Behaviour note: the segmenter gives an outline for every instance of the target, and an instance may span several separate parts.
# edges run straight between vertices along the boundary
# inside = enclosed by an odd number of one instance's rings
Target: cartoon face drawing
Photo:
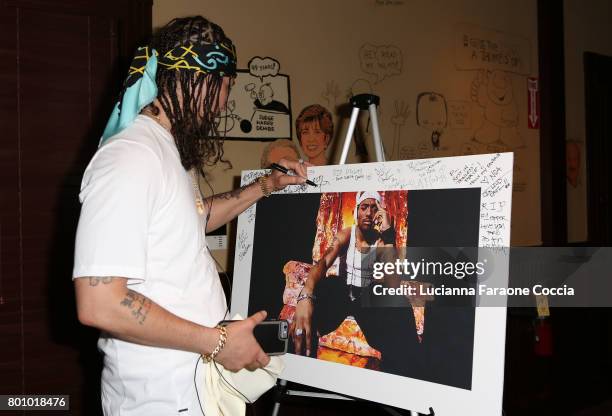
[[[507,73],[502,71],[496,70],[491,74],[487,86],[487,95],[492,102],[499,105],[507,105],[513,101],[513,92],[511,80]]]
[[[425,92],[418,95],[417,100],[417,125],[431,131],[436,131],[441,132],[447,125],[447,106],[445,98],[440,94],[433,92]]]
[[[266,83],[261,85],[257,96],[261,105],[265,105],[269,104],[272,100],[274,94],[272,89],[270,85]]]

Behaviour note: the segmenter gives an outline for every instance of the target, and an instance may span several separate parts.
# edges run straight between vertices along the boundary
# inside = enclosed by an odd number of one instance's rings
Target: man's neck
[[[167,115],[158,100],[156,99],[152,104],[144,108],[141,112],[141,114],[145,115],[151,118],[157,122],[162,127],[169,132],[171,132],[171,123]]]

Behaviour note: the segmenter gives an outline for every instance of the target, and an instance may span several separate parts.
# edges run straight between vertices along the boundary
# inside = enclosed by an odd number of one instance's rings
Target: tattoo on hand
[[[238,199],[243,191],[247,188],[248,184],[234,190],[220,194],[214,195],[213,197],[214,199],[218,199],[229,200],[233,198]]]
[[[112,282],[114,278],[109,276],[105,276],[107,277],[89,277],[89,285],[93,287],[94,286],[96,286],[101,283],[106,285]]]
[[[138,323],[142,325],[145,321],[151,307],[152,301],[146,297],[132,290],[128,289],[125,298],[121,301],[120,305],[127,307],[131,312],[132,316],[136,319]]]

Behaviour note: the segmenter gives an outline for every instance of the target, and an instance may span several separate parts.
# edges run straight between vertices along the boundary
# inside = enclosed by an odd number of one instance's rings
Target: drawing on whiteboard
[[[489,151],[495,152],[521,148],[525,146],[522,138],[518,131],[518,121],[519,117],[510,74],[499,70],[490,71],[486,70],[480,70],[472,82],[471,87],[471,100],[484,109],[482,125],[474,132],[474,138],[477,142],[486,144]]]
[[[341,94],[339,85],[333,80],[326,83],[325,90],[320,94],[323,98],[332,109],[336,108],[338,104],[338,99]]]
[[[395,113],[391,118],[391,122],[394,127],[393,140],[393,144],[391,149],[391,153],[389,157],[390,161],[400,157],[401,128],[406,122],[411,113],[410,105],[402,100],[395,100],[394,103]]]
[[[374,82],[378,83],[389,77],[402,74],[402,55],[401,51],[397,46],[391,45],[383,45],[379,46],[370,44],[363,44],[359,50],[359,55],[362,72],[375,77]]]
[[[289,82],[289,76],[279,73],[280,65],[278,61],[269,57],[264,58],[254,57],[249,61],[248,70],[238,70],[234,86],[230,92],[225,112],[219,115],[216,120],[216,125],[220,134],[228,139],[257,140],[274,140],[280,138],[292,139]]]
[[[444,130],[448,124],[448,109],[445,97],[441,94],[434,92],[424,92],[417,95],[416,114],[417,125],[428,131],[430,135],[429,140],[432,150],[441,150],[441,141]]]

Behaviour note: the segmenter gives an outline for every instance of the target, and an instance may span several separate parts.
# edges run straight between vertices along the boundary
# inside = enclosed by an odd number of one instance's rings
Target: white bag
[[[203,375],[204,387],[200,396],[200,402],[206,416],[231,416],[244,415],[247,403],[251,403],[255,401],[263,394],[275,385],[278,378],[285,366],[283,360],[277,356],[273,356],[266,367],[252,371],[245,369],[235,372],[228,371],[220,364],[213,361],[203,363]],[[243,319],[237,316],[233,319]]]

